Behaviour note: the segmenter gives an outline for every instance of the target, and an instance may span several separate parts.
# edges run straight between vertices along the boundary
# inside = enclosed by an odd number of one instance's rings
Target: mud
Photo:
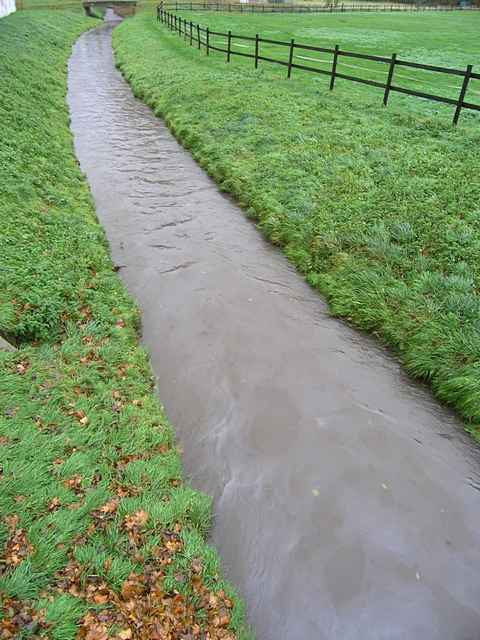
[[[266,243],[240,210],[221,193],[148,108],[135,99],[113,64],[110,24],[82,36],[75,47],[69,66],[69,101],[77,155],[88,178],[119,272],[143,311],[143,342],[150,352],[161,398],[183,446],[185,469],[194,486],[215,496],[215,522],[211,538],[222,555],[225,572],[246,599],[249,617],[259,640],[477,640],[480,636],[480,470],[478,454],[452,414],[437,404],[425,388],[407,379],[396,362],[372,340],[329,317],[325,304],[302,280],[280,253]]]

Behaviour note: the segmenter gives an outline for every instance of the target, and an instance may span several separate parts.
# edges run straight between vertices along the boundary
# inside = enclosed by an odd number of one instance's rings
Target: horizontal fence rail
[[[184,10],[193,11],[215,11],[249,13],[317,13],[350,12],[356,11],[369,12],[441,11],[479,10],[480,7],[469,6],[463,7],[450,3],[424,4],[407,2],[377,3],[373,2],[369,4],[354,4],[327,1],[324,5],[304,5],[237,3],[205,2],[167,2],[163,4],[163,9],[175,12]]]
[[[345,51],[337,45],[332,49],[298,43],[293,39],[288,42],[263,38],[258,35],[250,36],[214,31],[209,28],[193,22],[166,10],[162,4],[157,9],[157,20],[179,35],[192,46],[196,46],[200,51],[203,46],[207,56],[212,50],[226,54],[226,61],[230,63],[232,55],[253,59],[255,68],[258,68],[259,61],[267,62],[287,67],[287,79],[291,78],[293,68],[330,77],[330,91],[334,88],[336,80],[340,79],[372,86],[383,90],[383,105],[387,106],[391,92],[396,92],[454,106],[453,125],[457,125],[462,109],[480,111],[480,105],[465,100],[471,79],[480,80],[480,73],[474,73],[472,65],[467,65],[465,70],[437,66],[398,59],[395,53],[388,57]],[[395,84],[395,72],[398,67],[417,69],[463,78],[457,99],[405,88]],[[363,78],[338,71],[337,67],[342,58],[379,62],[385,65],[385,82]],[[294,62],[294,57],[310,60],[307,56],[299,56],[295,51],[317,52],[331,55],[330,67],[328,70]],[[285,59],[281,60],[261,55],[261,44],[277,45],[286,49]],[[251,42],[254,47],[254,53],[236,50],[232,46],[239,42]],[[212,36],[225,39],[226,48],[211,40]],[[325,62],[325,60],[310,59],[316,62]]]

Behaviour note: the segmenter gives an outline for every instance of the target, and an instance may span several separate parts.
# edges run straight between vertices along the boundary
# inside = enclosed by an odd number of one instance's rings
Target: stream
[[[181,445],[186,476],[193,486],[214,496],[214,523],[211,540],[221,554],[224,573],[245,599],[249,620],[259,640],[478,640],[480,636],[480,463],[478,452],[454,415],[434,400],[426,387],[408,379],[398,364],[376,341],[329,316],[325,302],[308,286],[279,251],[267,243],[237,205],[222,193],[147,107],[137,100],[113,64],[110,21],[80,37],[70,58],[68,100],[77,156],[87,177],[121,277],[143,311],[143,343],[150,353],[160,397]]]

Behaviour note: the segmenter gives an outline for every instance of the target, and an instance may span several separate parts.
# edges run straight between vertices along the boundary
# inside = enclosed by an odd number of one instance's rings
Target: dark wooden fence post
[[[339,45],[335,45],[334,54],[332,65],[331,77],[330,84],[330,90],[333,90],[335,81],[337,64],[339,48]]]
[[[199,51],[201,48],[200,31],[200,27],[198,23],[197,26],[197,30],[198,46]]]
[[[387,106],[390,90],[392,83],[393,75],[396,62],[396,52],[392,56],[389,68],[386,86],[385,89],[383,101],[384,106]]]
[[[453,125],[456,126],[459,118],[468,86],[472,72],[472,65],[468,65],[466,69],[458,101],[453,119]]]
[[[287,78],[290,79],[291,75],[293,58],[294,50],[294,39],[291,39],[290,45],[289,56],[288,67]]]
[[[190,22],[190,46],[194,45],[193,44],[193,24],[191,20]]]
[[[256,34],[255,39],[255,69],[259,68],[258,67],[258,63],[259,47],[259,36],[260,35]]]
[[[209,53],[210,44],[209,41],[209,27],[207,27],[206,30],[206,54],[208,57]]]
[[[230,61],[231,53],[231,39],[232,35],[230,29],[228,32],[228,36],[227,40],[228,44],[227,49],[227,63],[231,62]]]

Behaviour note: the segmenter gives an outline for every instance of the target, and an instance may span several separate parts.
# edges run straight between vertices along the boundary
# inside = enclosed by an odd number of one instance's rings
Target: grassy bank
[[[172,431],[154,395],[149,361],[137,342],[138,313],[114,271],[102,229],[97,222],[89,191],[74,156],[66,106],[66,64],[72,44],[82,31],[96,24],[75,12],[20,12],[0,21],[0,223],[0,332],[18,346],[17,352],[0,352],[0,638],[48,637],[54,639],[204,638],[221,639],[246,638],[240,605],[231,590],[219,577],[217,556],[203,541],[210,519],[210,499],[185,485]]]
[[[387,110],[379,106],[378,95],[346,82],[330,94],[325,80],[317,81],[306,75],[285,80],[283,70],[263,64],[258,71],[235,64],[226,65],[223,58],[201,54],[159,25],[148,15],[142,15],[121,25],[113,34],[117,61],[138,96],[151,105],[224,189],[234,195],[272,241],[281,246],[312,285],[328,298],[332,312],[373,333],[395,350],[410,373],[429,381],[438,397],[456,407],[474,434],[480,419],[480,262],[480,192],[479,119],[467,116],[456,131],[449,124],[451,112],[444,116],[419,101],[395,101]],[[382,16],[369,16],[370,33],[383,28]],[[328,16],[318,17],[323,29]],[[456,46],[460,49],[462,34],[458,33]],[[308,17],[311,27],[317,18]]]

